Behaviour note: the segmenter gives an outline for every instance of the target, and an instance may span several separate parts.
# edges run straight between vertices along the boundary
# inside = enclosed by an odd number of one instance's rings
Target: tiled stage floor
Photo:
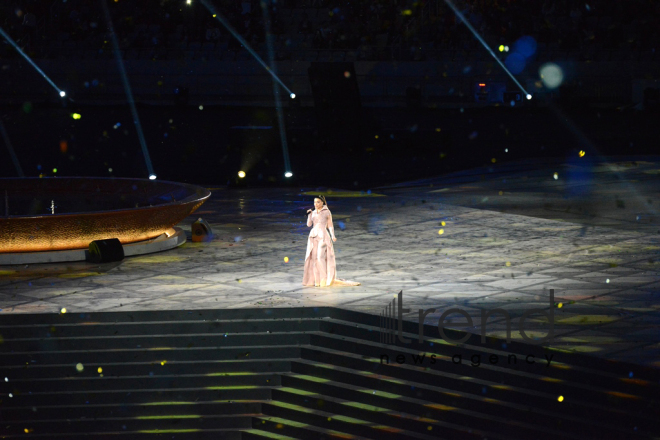
[[[660,159],[654,158],[596,163],[522,163],[477,170],[380,189],[370,194],[335,192],[327,195],[339,239],[335,245],[339,277],[363,283],[357,287],[308,288],[301,285],[303,260],[308,232],[303,212],[312,205],[312,196],[302,194],[315,188],[213,190],[211,198],[199,211],[178,226],[190,231],[190,223],[200,216],[210,222],[217,236],[209,243],[189,243],[164,253],[127,258],[121,263],[98,265],[83,263],[0,267],[0,313],[84,312],[95,311],[322,306],[333,306],[379,314],[397,292],[403,290],[404,306],[412,309],[404,318],[417,321],[418,309],[437,309],[426,317],[426,323],[436,324],[443,311],[455,306],[468,312],[473,320],[472,332],[479,333],[481,311],[501,307],[512,315],[512,339],[520,339],[517,322],[526,309],[549,308],[549,291],[554,288],[554,347],[660,368],[660,183]],[[531,336],[544,337],[549,326],[543,315],[532,315],[526,328]],[[496,314],[489,319],[486,328],[487,335],[505,336],[504,315]],[[465,318],[451,315],[457,329]]]

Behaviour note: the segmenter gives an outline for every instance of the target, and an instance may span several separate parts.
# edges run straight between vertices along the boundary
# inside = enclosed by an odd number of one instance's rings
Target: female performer
[[[308,209],[307,226],[312,228],[309,235],[304,265],[303,284],[305,286],[325,287],[333,285],[341,285],[354,286],[361,284],[336,278],[336,269],[335,256],[333,244],[337,240],[335,236],[331,213],[328,207],[324,196],[320,195],[314,199],[315,210]]]

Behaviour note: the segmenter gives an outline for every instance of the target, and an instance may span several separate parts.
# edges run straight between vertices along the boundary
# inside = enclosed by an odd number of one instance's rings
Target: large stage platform
[[[512,340],[520,340],[517,319],[529,308],[547,308],[550,289],[554,289],[554,348],[660,368],[660,302],[660,241],[658,181],[660,163],[654,158],[595,163],[588,166],[530,162],[482,169],[380,189],[367,193],[326,193],[337,232],[336,252],[339,277],[362,282],[358,287],[307,288],[301,285],[303,259],[308,231],[302,214],[312,203],[313,188],[212,190],[212,196],[202,208],[177,226],[189,231],[191,222],[201,217],[210,222],[216,234],[210,243],[187,243],[168,252],[127,258],[123,262],[97,265],[88,262],[0,267],[0,314],[55,313],[66,307],[67,313],[129,311],[330,306],[378,315],[401,289],[405,306],[412,310],[403,317],[416,323],[419,309],[437,309],[426,316],[426,324],[436,323],[443,311],[456,306],[470,313],[475,327],[467,330],[479,334],[481,310],[505,309],[512,317]],[[501,314],[488,319],[487,334],[504,338],[505,322]],[[548,329],[545,319],[539,315],[529,321],[539,329],[530,335],[542,338]],[[455,326],[462,329],[463,318],[453,316]]]

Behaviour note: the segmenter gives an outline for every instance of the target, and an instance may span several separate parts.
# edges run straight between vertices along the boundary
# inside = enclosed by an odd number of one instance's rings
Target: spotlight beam
[[[290,158],[288,150],[288,146],[286,136],[286,131],[280,96],[280,92],[277,81],[273,80],[273,89],[277,113],[279,130],[284,159],[285,168],[285,172],[291,171]],[[275,78],[277,76],[275,60],[274,60],[273,37],[271,31],[269,8],[270,1],[266,0],[262,0],[261,4],[264,21],[265,32],[270,66]]]
[[[61,97],[66,96],[61,94],[65,92],[57,86],[43,71],[43,70],[36,65],[32,60],[4,30],[0,27],[0,34],[17,50],[19,54],[25,58],[28,62],[56,91]]]
[[[4,123],[0,119],[0,133],[4,140],[17,172],[20,177],[25,177],[22,169],[9,138],[8,134],[5,128]]]
[[[114,29],[106,0],[100,0],[103,8],[107,26],[111,36],[115,57],[117,61],[122,81],[131,111],[141,147],[148,171],[149,176],[155,176],[155,174],[146,143],[136,107],[133,95],[120,51],[118,41]]]
[[[469,22],[465,17],[456,7],[451,0],[443,0],[454,12],[461,20],[471,32],[475,37],[486,49],[495,60],[510,77],[525,95],[526,96],[530,95],[520,83],[514,76],[506,67],[475,29]]]
[[[200,0],[201,2],[215,17],[243,46],[266,70],[288,93],[291,96],[296,96],[293,93],[251,47],[243,37],[231,27],[231,26],[226,20],[208,0]]]

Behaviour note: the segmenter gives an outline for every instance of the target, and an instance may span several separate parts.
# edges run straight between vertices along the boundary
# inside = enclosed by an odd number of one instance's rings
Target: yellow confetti
[[[438,232],[439,236],[440,235],[444,234],[444,229],[440,229]]]
[[[441,224],[441,226],[445,226],[446,225],[445,221],[442,221]]]
[[[508,267],[512,266],[511,265],[511,264],[508,260],[506,263],[507,268]]]
[[[558,303],[558,308],[562,308],[563,307],[563,303],[559,302],[561,303]]]
[[[284,257],[284,262],[287,263],[289,262],[289,258],[288,257]]]
[[[329,418],[328,416],[327,421],[331,421],[332,420],[330,416]]]
[[[97,371],[99,372],[97,373],[102,373],[102,369],[100,366]]]
[[[161,362],[161,365],[164,366],[165,365],[167,361],[165,360]]]
[[[66,313],[67,312],[66,308],[62,308],[60,312],[62,314]]]
[[[497,159],[496,161],[496,158],[492,158],[491,161],[492,163],[496,163]]]
[[[78,372],[82,372],[84,369],[84,367],[82,363],[79,363],[76,365],[76,369]]]
[[[559,396],[557,400],[560,402],[563,402],[564,398],[563,396]]]
[[[427,430],[431,431],[432,430],[432,426],[428,426],[427,429]]]
[[[580,158],[581,157],[584,157],[586,153],[585,151],[581,150],[579,153]]]

